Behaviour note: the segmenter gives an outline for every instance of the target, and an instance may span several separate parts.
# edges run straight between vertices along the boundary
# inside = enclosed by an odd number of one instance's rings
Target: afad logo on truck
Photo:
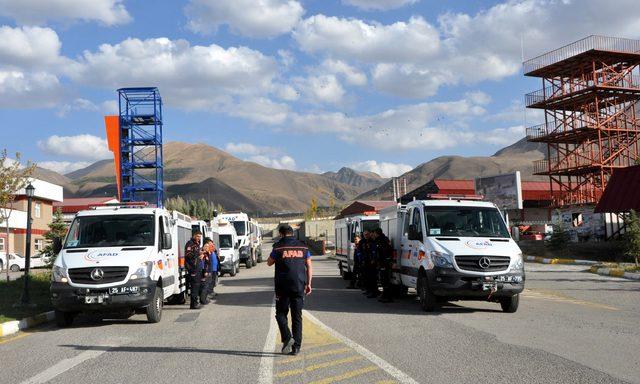
[[[466,245],[471,248],[480,250],[482,249],[486,249],[493,246],[493,245],[490,241],[486,240],[470,240],[466,242]]]
[[[106,258],[119,256],[119,252],[110,252],[95,251],[87,253],[83,258],[87,261],[93,262],[97,262]]]

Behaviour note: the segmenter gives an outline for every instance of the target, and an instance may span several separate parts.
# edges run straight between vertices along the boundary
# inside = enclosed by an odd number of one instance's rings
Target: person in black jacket
[[[365,292],[368,298],[376,298],[378,295],[378,281],[377,258],[377,250],[375,241],[371,232],[365,230],[364,237],[361,241],[362,245],[362,267],[363,281],[365,288]]]
[[[205,253],[201,248],[202,234],[199,230],[193,233],[192,239],[187,242],[185,246],[185,268],[188,274],[188,281],[190,288],[190,309],[197,309],[200,307],[199,302],[199,296],[202,276],[204,268],[204,259]]]
[[[389,239],[383,232],[381,228],[376,228],[373,233],[374,242],[376,251],[375,253],[377,258],[376,263],[381,284],[383,288],[383,292],[379,300],[382,302],[393,302],[391,283],[392,252],[393,252]]]
[[[266,264],[270,266],[275,265],[275,273],[274,280],[276,300],[276,318],[279,328],[283,345],[282,350],[283,354],[295,355],[299,353],[302,342],[302,311],[304,303],[304,296],[311,293],[312,272],[311,255],[306,245],[293,237],[293,229],[288,225],[284,225],[279,228],[281,239],[275,244]],[[288,325],[288,313],[291,309],[292,327],[293,334]]]

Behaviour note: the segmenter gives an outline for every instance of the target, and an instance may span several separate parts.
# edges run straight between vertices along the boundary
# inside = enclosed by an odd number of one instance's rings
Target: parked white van
[[[149,322],[160,322],[164,301],[175,298],[184,299],[184,288],[180,278],[178,243],[178,227],[170,212],[160,208],[150,208],[138,205],[123,205],[96,208],[79,212],[73,221],[52,270],[51,297],[58,325],[67,326],[71,324],[75,316],[81,312],[107,313],[118,312],[132,313],[136,312],[145,313]]]
[[[227,273],[232,277],[236,275],[239,270],[240,260],[238,238],[234,226],[229,222],[223,219],[217,220],[217,239],[216,243],[218,250],[218,255],[220,259],[220,264],[219,271],[221,276]]]

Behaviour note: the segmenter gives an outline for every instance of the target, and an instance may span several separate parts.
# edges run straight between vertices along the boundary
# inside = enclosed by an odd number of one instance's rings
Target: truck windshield
[[[64,248],[112,247],[117,246],[149,246],[154,245],[154,215],[101,215],[99,216],[83,216],[75,218],[70,228],[65,244]]]
[[[493,237],[506,238],[511,237],[498,210],[494,208],[474,207],[441,207],[425,206],[425,211],[428,236],[450,236],[473,237]]]
[[[236,232],[238,236],[242,236],[246,235],[246,222],[244,221],[234,221],[233,224],[235,228]]]
[[[220,235],[219,238],[219,246],[221,249],[225,249],[232,248],[233,246],[232,236],[230,235]]]

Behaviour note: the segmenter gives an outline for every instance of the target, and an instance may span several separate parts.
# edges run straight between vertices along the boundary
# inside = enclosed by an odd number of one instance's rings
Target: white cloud
[[[267,167],[278,169],[285,169],[292,170],[296,169],[296,162],[292,157],[285,154],[278,148],[267,146],[260,146],[244,142],[238,143],[229,143],[225,146],[225,150],[228,152],[236,155],[245,156],[245,160],[257,163]]]
[[[18,27],[14,28],[7,26],[0,26],[0,65],[6,68],[11,68],[23,70],[41,69],[50,68],[58,65],[67,64],[71,61],[60,55],[61,43],[59,38],[56,32],[50,28],[32,27]]]
[[[367,78],[366,74],[357,68],[350,65],[345,62],[340,60],[326,59],[321,63],[319,67],[319,71],[323,71],[327,72],[331,74],[337,74],[341,75],[348,84],[356,86],[363,86],[367,84]]]
[[[129,23],[132,19],[121,0],[21,0],[17,1],[13,0],[0,0],[0,15],[14,19],[19,23],[31,25],[38,24],[43,24],[49,21],[68,21],[72,20],[95,21],[102,23],[108,26]]]
[[[420,65],[410,64],[387,64],[383,63],[375,66],[372,72],[373,83],[376,89],[388,93],[403,97],[414,98],[423,98],[435,95],[441,85],[448,84],[452,84],[456,82],[455,74],[447,70],[440,71],[427,68]]]
[[[88,167],[92,163],[82,161],[78,162],[60,161],[44,161],[36,164],[40,167],[47,169],[58,173],[63,175],[74,171],[80,169]]]
[[[280,58],[280,60],[285,67],[290,67],[296,62],[294,53],[288,50],[281,49],[277,51],[278,55]]]
[[[64,91],[57,77],[51,74],[44,72],[35,72],[5,71],[0,68],[0,108],[25,109],[43,107],[52,107],[58,104],[64,96]]]
[[[306,78],[298,77],[292,79],[295,86],[302,93],[312,102],[319,103],[338,104],[342,102],[346,92],[338,80],[335,75],[327,74],[326,75],[310,76]]]
[[[509,145],[525,137],[525,131],[524,126],[520,125],[504,128],[499,128],[493,129],[479,137],[478,140],[493,145]]]
[[[413,169],[413,167],[409,165],[400,163],[380,162],[373,160],[369,160],[367,161],[361,162],[353,164],[350,167],[356,170],[363,171],[367,171],[376,173],[382,177],[387,178],[399,176]]]
[[[103,101],[100,105],[100,109],[104,114],[111,115],[115,115],[119,113],[119,109],[118,102],[115,100],[105,100],[107,101]]]
[[[304,9],[298,1],[290,0],[235,0],[231,1],[225,0],[191,0],[185,9],[188,19],[188,28],[195,32],[202,33],[215,32],[221,25],[225,24],[229,26],[232,32],[245,36],[258,38],[263,37],[273,37],[287,33],[296,25],[304,13]]]
[[[230,47],[226,49],[214,44],[207,46],[191,46],[187,40],[173,40],[162,38],[142,40],[131,38],[114,45],[102,44],[96,52],[85,51],[79,61],[78,70],[70,75],[72,79],[82,84],[98,86],[113,89],[125,84],[129,86],[146,86],[153,84],[159,87],[165,102],[175,107],[216,111],[232,115],[236,109],[238,115],[253,117],[259,122],[267,120],[263,114],[254,114],[244,109],[248,103],[265,110],[267,103],[271,107],[283,108],[265,100],[264,96],[274,90],[273,78],[278,74],[276,61],[258,51],[243,47]]]
[[[76,111],[98,111],[99,107],[95,104],[89,100],[81,98],[77,98],[68,103],[63,105],[57,113],[58,117],[65,117],[69,112]]]
[[[50,154],[86,160],[99,160],[109,158],[113,155],[108,149],[106,140],[99,137],[87,134],[72,136],[62,136],[54,135],[49,137],[45,140],[37,142],[37,146],[43,151]]]
[[[376,10],[387,10],[399,8],[407,5],[411,5],[416,3],[420,0],[342,0],[343,3],[354,6],[367,11]]]
[[[385,150],[423,149],[428,150],[437,150],[459,146],[471,143],[476,137],[482,137],[482,132],[471,129],[470,122],[486,115],[486,109],[468,99],[463,99],[457,101],[410,104],[387,110],[373,115],[352,117],[341,113],[328,113],[322,112],[306,114],[292,114],[288,125],[293,132],[304,133],[329,133],[336,134],[340,140]]]
[[[355,59],[366,62],[377,63],[381,62],[416,61],[431,59],[439,50],[439,40],[438,31],[421,17],[413,17],[407,22],[398,22],[387,25],[376,23],[368,23],[361,20],[330,17],[320,14],[303,20],[293,32],[293,37],[297,42],[301,50],[311,53],[327,52],[338,58],[349,60]]]

